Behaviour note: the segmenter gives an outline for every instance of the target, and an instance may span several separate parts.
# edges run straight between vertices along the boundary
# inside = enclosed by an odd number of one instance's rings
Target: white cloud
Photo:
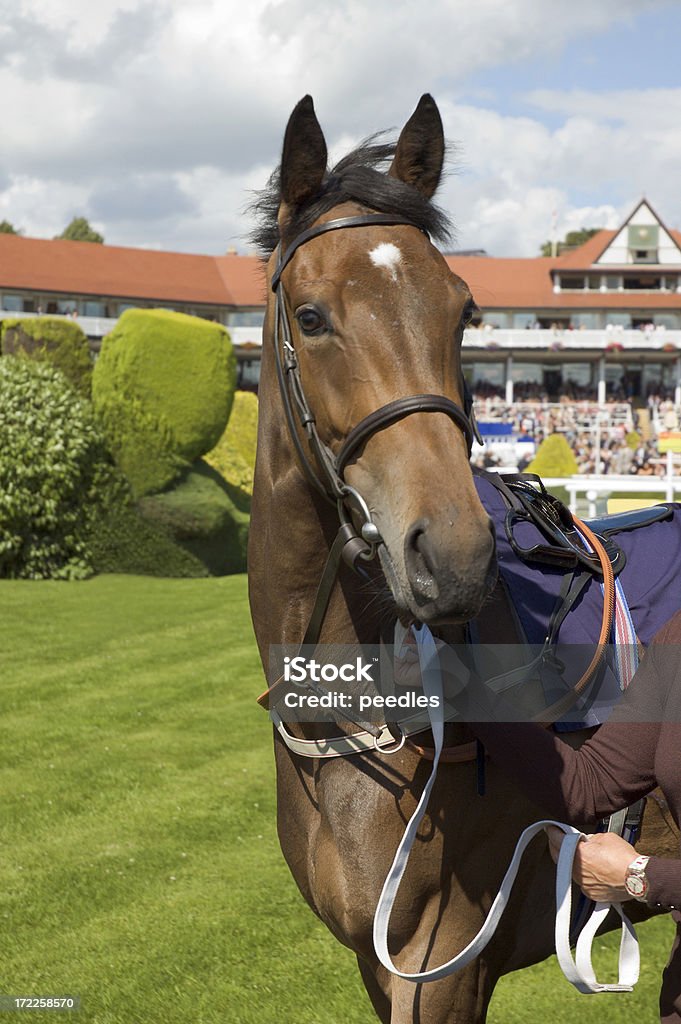
[[[24,17],[38,23],[56,34],[69,36],[69,45],[76,49],[86,49],[96,44],[109,27],[120,11],[133,10],[137,5],[135,0],[99,0],[95,3],[90,0],[24,0],[19,7]]]
[[[679,217],[679,201],[665,177],[678,162],[678,143],[668,128],[681,114],[677,90],[599,96],[538,91],[531,95],[538,117],[502,117],[481,96],[476,106],[457,102],[470,75],[499,65],[530,60],[664,4],[663,0],[515,0],[432,0],[425,8],[405,0],[203,0],[28,0],[17,6],[0,0],[0,88],[3,98],[3,149],[0,158],[0,206],[4,216],[40,236],[59,231],[76,211],[99,219],[107,241],[220,251],[248,229],[242,213],[246,189],[262,184],[278,158],[286,118],[299,96],[311,91],[332,151],[382,127],[403,123],[423,91],[431,90],[440,101],[448,133],[464,143],[464,174],[447,182],[442,197],[459,224],[462,244],[510,253],[533,252],[547,234],[554,208],[565,225],[589,206],[589,195],[613,188],[613,209],[645,190],[664,213]],[[549,130],[541,119],[544,111],[565,120]],[[636,169],[635,155],[647,154]]]
[[[463,141],[462,172],[445,183],[445,205],[453,211],[462,248],[483,247],[498,255],[536,256],[539,245],[550,237],[555,214],[559,238],[572,228],[591,226],[616,227],[642,195],[647,195],[671,228],[681,224],[681,200],[676,183],[681,162],[681,136],[667,127],[661,137],[655,118],[647,122],[642,113],[656,101],[644,92],[623,96],[611,95],[602,116],[585,116],[590,104],[582,93],[574,106],[559,96],[554,99],[567,119],[554,129],[533,118],[503,116],[492,110],[446,102],[442,107],[448,132]],[[596,202],[575,201],[575,197],[599,196]]]
[[[17,228],[29,235],[51,238],[61,233],[73,216],[80,213],[87,204],[89,191],[86,185],[72,184],[23,176],[18,176],[9,186],[0,193],[0,220],[7,219]],[[104,226],[93,220],[93,225],[99,229]]]
[[[617,123],[636,123],[652,131],[670,132],[670,125],[675,126],[681,117],[681,88],[650,88],[652,89],[605,91],[597,95],[583,90],[574,90],[563,92],[552,90],[535,90],[527,94],[526,99],[539,108],[572,117],[595,118],[602,122]]]

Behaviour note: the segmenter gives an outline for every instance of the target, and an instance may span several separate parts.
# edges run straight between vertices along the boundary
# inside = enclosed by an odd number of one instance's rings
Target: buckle
[[[521,509],[513,508],[508,510],[504,522],[506,536],[515,554],[525,561],[536,561],[559,568],[574,569],[580,562],[593,573],[602,575],[602,568],[598,556],[584,548],[577,530],[570,530],[570,534],[559,526],[557,522],[544,519],[539,511],[526,506]],[[525,548],[515,539],[514,528],[519,522],[533,526],[541,533],[547,535],[549,540],[553,540],[554,544],[538,543]]]

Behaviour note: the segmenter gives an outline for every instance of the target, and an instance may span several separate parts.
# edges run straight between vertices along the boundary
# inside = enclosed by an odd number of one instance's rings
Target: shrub
[[[183,476],[174,489],[142,498],[139,503],[140,510],[147,519],[165,531],[188,552],[200,561],[212,576],[245,571],[249,515],[237,506],[228,487],[217,471],[202,460],[198,460]]]
[[[97,573],[115,573],[144,575],[160,577],[206,577],[210,574],[202,561],[173,540],[166,530],[145,518],[131,503],[120,500],[94,518],[88,540],[88,549],[93,570]]]
[[[92,573],[86,541],[90,511],[106,492],[113,497],[119,483],[112,476],[112,466],[88,402],[78,397],[59,371],[47,364],[9,356],[0,359],[0,576],[14,578],[82,578]]]
[[[227,331],[220,325],[166,310],[128,310],[122,315],[113,331],[105,338],[93,374],[93,402],[113,454],[138,496],[159,491],[171,483],[198,458],[213,448],[224,431],[232,407],[236,378],[236,363]]]
[[[1,349],[3,355],[21,355],[43,362],[48,362],[59,369],[80,394],[89,397],[91,391],[92,367],[88,338],[78,324],[70,320],[53,317],[35,317],[37,318],[7,319],[1,323]]]
[[[257,436],[258,400],[254,393],[237,391],[227,428],[215,447],[205,456],[205,460],[219,472],[227,482],[248,496],[252,496]]]
[[[535,457],[527,467],[527,471],[541,476],[552,477],[566,477],[578,473],[578,465],[575,457],[565,437],[561,434],[554,433],[545,438],[540,445]]]

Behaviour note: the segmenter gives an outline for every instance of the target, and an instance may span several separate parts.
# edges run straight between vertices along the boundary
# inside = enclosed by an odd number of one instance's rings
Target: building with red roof
[[[555,256],[520,259],[450,253],[447,258],[450,268],[466,280],[480,310],[464,340],[464,371],[474,389],[507,397],[534,388],[552,399],[567,394],[577,398],[591,390],[603,402],[608,393],[641,398],[652,389],[674,391],[681,405],[681,233],[667,228],[647,200],[641,200],[618,230],[600,230],[583,245]],[[0,317],[44,314],[77,315],[96,348],[121,313],[129,307],[164,307],[220,321],[230,329],[240,361],[243,387],[256,385],[265,299],[263,264],[255,257],[231,253],[221,256],[196,255],[59,240],[41,240],[0,233]]]

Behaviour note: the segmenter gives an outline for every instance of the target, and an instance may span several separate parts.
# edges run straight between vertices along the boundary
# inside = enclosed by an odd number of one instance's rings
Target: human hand
[[[598,902],[623,902],[631,898],[627,892],[624,883],[628,867],[638,854],[635,848],[615,833],[597,833],[586,837],[577,847],[573,867],[573,879],[580,887],[587,897]],[[551,856],[556,862],[565,835],[562,830],[554,826],[547,826],[547,832]]]

